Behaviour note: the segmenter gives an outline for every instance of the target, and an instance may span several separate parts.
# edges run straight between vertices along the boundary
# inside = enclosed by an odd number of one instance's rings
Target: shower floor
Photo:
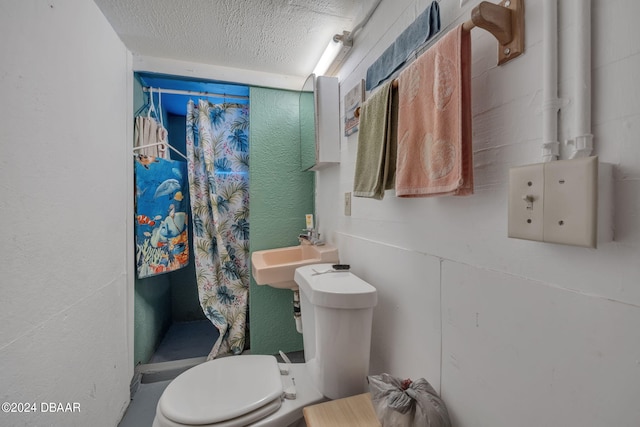
[[[202,321],[184,322],[173,323],[168,330],[156,351],[149,362],[151,364],[200,357],[207,357],[219,335],[217,330],[209,320]]]

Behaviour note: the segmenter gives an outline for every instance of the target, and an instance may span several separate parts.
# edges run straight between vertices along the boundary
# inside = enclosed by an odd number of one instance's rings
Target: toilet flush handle
[[[292,385],[285,388],[283,392],[283,395],[285,399],[291,400],[295,400],[297,396],[297,393],[295,385],[295,378],[291,377],[291,379]]]
[[[296,400],[297,394],[295,384],[295,378],[291,377],[291,385],[284,388],[283,393],[283,398],[290,400]],[[283,351],[279,351],[280,356],[284,360],[285,364],[279,364],[278,363],[281,375],[286,376],[289,374],[289,367],[292,363]]]
[[[291,362],[284,352],[280,351],[278,352],[285,363],[278,363],[279,368],[281,376],[282,375],[288,375],[289,373],[289,365],[291,365]]]

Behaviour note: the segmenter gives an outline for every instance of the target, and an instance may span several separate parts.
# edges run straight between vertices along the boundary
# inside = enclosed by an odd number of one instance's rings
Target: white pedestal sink
[[[288,247],[257,251],[252,254],[251,262],[252,266],[252,271],[255,282],[259,285],[268,285],[275,288],[297,290],[298,286],[294,280],[295,269],[305,265],[325,263],[338,263],[339,261],[337,248],[325,244],[319,246],[303,243],[301,245]]]

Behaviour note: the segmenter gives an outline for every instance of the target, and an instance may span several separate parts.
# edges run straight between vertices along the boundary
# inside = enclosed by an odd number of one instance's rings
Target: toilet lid
[[[283,391],[277,361],[274,356],[254,355],[232,356],[214,360],[198,365],[186,371],[173,380],[166,388],[159,402],[159,408],[165,417],[177,423],[192,425],[213,424],[239,417],[271,403],[277,399],[278,404]]]

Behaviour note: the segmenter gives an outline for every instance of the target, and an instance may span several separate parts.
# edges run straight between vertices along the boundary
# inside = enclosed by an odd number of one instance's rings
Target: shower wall
[[[314,173],[300,171],[299,104],[299,92],[260,88],[251,88],[250,184],[251,218],[250,246],[252,251],[300,244],[296,238],[305,226],[305,214],[314,212]],[[286,352],[302,350],[302,335],[296,332],[293,316],[292,301],[292,291],[256,285],[252,277],[250,292],[250,340],[252,354],[274,354],[281,350]]]
[[[187,266],[179,270],[164,274],[147,278],[141,280],[136,278],[135,284],[134,333],[134,364],[147,363],[160,343],[173,322],[184,322],[202,320],[206,319],[199,303],[195,273],[192,243],[190,238],[190,258]],[[186,152],[185,142],[186,138],[186,120],[185,116],[170,114],[163,110],[163,121],[168,132],[169,143],[183,154]],[[138,79],[134,77],[134,104],[133,111],[137,112],[145,103],[147,98]],[[177,157],[172,150],[173,159]],[[156,96],[156,108],[158,101]]]
[[[171,308],[172,318],[174,322],[185,322],[201,320],[207,319],[200,305],[196,281],[195,264],[193,245],[193,240],[189,238],[189,264],[184,268],[176,271],[169,274],[171,285]],[[186,154],[186,116],[168,113],[165,121],[168,132],[170,144],[182,153]],[[189,208],[189,224],[192,224],[191,210]]]
[[[134,317],[134,365],[147,363],[171,324],[172,318],[171,282],[168,273],[143,279],[135,278]],[[133,78],[133,111],[137,112],[146,103],[146,96],[138,79]],[[133,159],[130,160],[129,167],[133,168]],[[133,241],[126,244],[133,246]],[[132,134],[129,140],[133,141]]]

